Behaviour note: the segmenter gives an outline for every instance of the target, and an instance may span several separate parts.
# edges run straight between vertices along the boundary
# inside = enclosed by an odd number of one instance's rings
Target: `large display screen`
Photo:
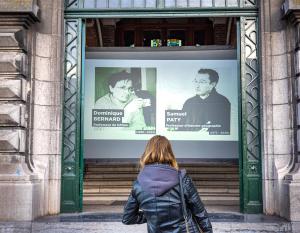
[[[91,51],[86,54],[84,90],[84,124],[85,158],[133,158],[140,157],[148,139],[157,134],[166,136],[172,143],[177,158],[238,158],[238,83],[236,50],[225,50],[157,51],[146,50],[142,51]]]

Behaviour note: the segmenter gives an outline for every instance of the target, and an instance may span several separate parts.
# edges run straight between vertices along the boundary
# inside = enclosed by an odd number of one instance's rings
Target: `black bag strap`
[[[180,171],[179,170],[178,174],[180,190],[181,201],[182,205],[183,216],[185,221],[186,231],[188,233],[189,233],[188,218],[186,206],[186,202],[185,201],[183,187],[182,182],[183,184],[183,178]]]

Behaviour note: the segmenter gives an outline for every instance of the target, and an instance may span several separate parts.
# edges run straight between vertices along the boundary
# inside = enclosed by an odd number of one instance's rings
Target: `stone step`
[[[138,175],[138,172],[122,171],[114,171],[116,172],[110,171],[106,171],[100,170],[98,171],[89,171],[85,172],[84,177],[88,177],[90,175],[107,175],[114,174],[127,175],[131,175],[135,177],[139,176]],[[214,175],[219,176],[224,174],[231,175],[238,175],[240,174],[236,171],[205,171],[199,170],[201,171],[197,171],[191,172],[187,171],[187,173],[189,176],[206,175]]]
[[[101,199],[101,198],[106,197],[118,196],[123,197],[128,197],[130,193],[121,193],[111,192],[107,192],[105,193],[85,193],[84,197],[93,197]],[[220,194],[214,193],[201,193],[200,196],[203,197],[216,197],[220,198],[227,197],[239,197],[239,194],[237,193],[234,194],[230,193],[224,193]]]
[[[102,197],[119,196],[124,196],[128,197],[130,193],[131,192],[99,192],[95,193],[85,193],[84,196],[87,197]],[[202,192],[198,194],[202,197],[206,196],[207,197],[239,197],[239,193],[220,193],[206,192]]]
[[[191,162],[184,160],[188,162],[180,161],[178,161],[179,168],[180,167],[194,167],[209,166],[214,167],[218,166],[225,167],[238,167],[239,165],[237,159],[235,162],[229,161],[224,161],[202,160],[195,160]],[[119,161],[120,160],[104,161],[94,162],[90,160],[86,160],[85,163],[85,167],[119,167],[120,165],[123,167],[132,167],[139,168],[139,161],[137,160],[125,162]]]
[[[204,187],[212,186],[221,187],[238,187],[239,185],[239,181],[237,180],[228,181],[220,180],[194,180],[193,178],[193,184],[194,182],[195,186]],[[129,181],[125,180],[126,181],[118,180],[114,181],[110,180],[105,180],[101,181],[97,180],[87,180],[89,181],[84,181],[84,186],[103,186],[107,187],[118,186],[127,186],[131,187],[133,183],[133,181]]]
[[[201,173],[199,174],[205,173],[212,174],[229,173],[238,174],[239,172],[238,168],[226,168],[214,167],[216,168],[210,167],[198,167],[196,168],[186,168],[187,173],[190,174],[194,174]],[[117,168],[98,168],[94,167],[96,168],[86,168],[85,170],[85,174],[94,173],[105,173],[103,174],[112,173],[118,173],[122,174],[126,173],[133,174],[138,174],[139,172],[140,171],[136,169],[124,168],[121,169],[116,167]]]
[[[124,193],[129,194],[131,190],[131,188],[96,188],[92,187],[94,188],[84,188],[83,191],[84,194],[93,194],[100,193],[98,194],[105,193]],[[211,193],[218,194],[235,194],[239,195],[239,189],[218,188],[217,188],[198,188],[197,191],[202,194],[206,193],[207,194]]]
[[[105,173],[107,174],[100,173],[102,174],[88,173],[90,174],[85,174],[84,178],[85,180],[102,179],[100,180],[106,179],[104,180],[110,179],[115,180],[120,179],[124,180],[125,179],[131,180],[135,180],[137,176],[136,174],[132,174],[124,173],[122,174],[118,173],[112,174],[114,173]],[[194,179],[207,179],[205,180],[213,179],[213,180],[217,179],[221,180],[226,179],[233,179],[238,180],[239,178],[239,174],[210,174],[198,173],[200,174],[191,175],[191,178]]]
[[[118,195],[106,194],[98,195],[97,193],[96,195],[92,194],[87,194],[89,195],[84,195],[83,200],[91,200],[89,201],[98,200],[105,200],[103,199],[110,200],[123,200],[127,201],[129,194]],[[200,195],[201,199],[204,200],[224,200],[222,199],[231,200],[239,200],[239,196],[227,195],[220,195],[214,194],[216,195]]]
[[[118,195],[98,196],[99,195],[92,196],[88,195],[84,195],[83,199],[83,203],[86,205],[110,205],[125,204],[128,198],[128,195]],[[211,196],[205,196],[201,195],[201,199],[205,205],[222,205],[227,206],[225,205],[234,206],[239,205],[239,198],[237,195],[236,197],[232,196],[221,196],[217,195]]]
[[[219,173],[226,172],[238,172],[238,167],[216,167],[204,166],[202,167],[183,167],[188,171],[186,172],[191,173],[204,172],[202,173],[209,172]],[[90,167],[91,166],[85,167],[85,173],[92,172],[107,172],[105,173],[114,172],[130,172],[138,173],[139,171],[139,169],[135,167],[121,167],[123,168],[117,167],[105,167],[107,166],[101,167],[96,167],[98,166]]]
[[[224,167],[222,168],[231,167],[237,167],[239,166],[236,161],[235,163],[229,162],[230,163],[224,162],[212,161],[208,161],[206,162],[194,162],[188,163],[179,162],[178,164],[180,168],[197,167]],[[106,168],[111,167],[118,167],[122,166],[124,168],[139,168],[139,163],[133,162],[124,163],[120,162],[102,162],[96,163],[86,162],[85,165],[85,167],[91,168],[92,167],[102,167]]]
[[[105,163],[87,163],[85,167],[83,198],[83,205],[97,205],[101,204],[108,205],[123,204],[126,202],[132,187],[133,180],[136,180],[139,169],[138,165],[134,163],[103,162]],[[237,206],[239,205],[239,174],[238,165],[230,163],[204,162],[206,163],[184,163],[180,164],[180,168],[185,168],[192,179],[198,191],[201,195],[203,202],[214,205]]]

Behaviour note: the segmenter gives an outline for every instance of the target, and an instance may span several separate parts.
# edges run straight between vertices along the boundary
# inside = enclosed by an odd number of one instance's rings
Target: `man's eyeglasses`
[[[195,79],[192,81],[196,84],[201,84],[205,85],[210,84],[210,81],[203,80],[199,80],[201,81]]]
[[[115,86],[115,88],[121,89],[123,91],[134,92],[134,88],[133,87],[119,86]]]

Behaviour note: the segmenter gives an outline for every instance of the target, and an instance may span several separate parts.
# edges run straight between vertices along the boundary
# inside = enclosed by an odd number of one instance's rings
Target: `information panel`
[[[84,124],[85,158],[131,158],[140,157],[147,140],[157,134],[163,135],[170,139],[174,148],[177,157],[188,158],[238,158],[238,83],[236,51],[232,50],[211,50],[207,51],[167,51],[162,54],[155,51],[133,52],[88,52],[85,66],[84,99]]]

